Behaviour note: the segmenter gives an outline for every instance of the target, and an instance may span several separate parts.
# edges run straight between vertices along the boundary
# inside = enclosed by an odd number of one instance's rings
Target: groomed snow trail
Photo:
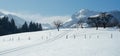
[[[58,35],[54,37],[49,39],[42,42],[35,43],[30,45],[17,47],[15,48],[9,49],[2,51],[0,51],[0,55],[3,55],[14,52],[24,49],[27,49],[33,47],[38,46],[43,44],[52,42],[66,35],[67,34],[68,34],[72,31],[65,31],[63,32]]]
[[[26,46],[19,47],[15,49],[7,49],[7,50],[2,52],[1,50],[1,54],[0,56],[120,56],[120,39],[119,35],[120,37],[120,32],[118,30],[108,29],[102,29],[96,30],[91,28],[87,28],[85,29],[63,29],[58,35],[57,31],[53,33],[55,36],[51,38],[49,38],[49,39],[42,42],[36,41],[38,42],[34,42],[29,45],[24,45]],[[23,35],[22,33],[21,35]]]

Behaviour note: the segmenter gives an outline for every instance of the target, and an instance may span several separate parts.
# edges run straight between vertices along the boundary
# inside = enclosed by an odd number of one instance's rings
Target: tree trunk
[[[98,30],[98,24],[96,24],[96,30]]]
[[[106,27],[106,23],[103,23],[104,30]]]
[[[83,30],[83,25],[81,23],[81,27]]]
[[[98,30],[98,27],[96,27],[96,30]]]
[[[57,27],[58,32],[59,31],[59,27]]]

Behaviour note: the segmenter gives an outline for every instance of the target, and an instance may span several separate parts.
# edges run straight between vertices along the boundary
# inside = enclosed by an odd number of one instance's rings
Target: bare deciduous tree
[[[117,26],[118,26],[120,32],[120,21]]]
[[[89,23],[93,23],[95,25],[96,29],[97,30],[98,30],[99,24],[100,23],[99,20],[101,18],[97,17],[89,17],[88,19]]]
[[[59,20],[54,21],[53,23],[59,32],[59,29],[63,22]]]
[[[101,16],[99,16],[102,21],[103,26],[105,29],[107,25],[111,19],[112,18],[114,17],[112,15],[105,12],[104,12],[99,15]]]
[[[104,13],[100,13],[99,16],[95,17],[88,17],[88,23],[92,24],[91,23],[96,27],[96,31],[98,28],[98,27],[102,27],[106,28],[108,26],[110,26],[108,25],[112,22],[110,22],[113,17],[112,15],[105,12]]]

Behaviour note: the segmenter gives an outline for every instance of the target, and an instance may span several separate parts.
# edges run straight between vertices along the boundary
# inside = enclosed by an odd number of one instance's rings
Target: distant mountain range
[[[55,19],[48,19],[50,18],[46,19],[42,19],[42,22],[40,20],[41,25],[42,24],[43,28],[48,29],[53,28],[53,25],[50,23],[55,20],[60,20],[64,21],[63,26],[64,27],[70,27],[74,26],[77,22],[77,21],[81,19],[82,20],[85,22],[86,22],[88,17],[93,16],[95,16],[99,14],[100,12],[88,10],[89,9],[82,9],[74,13],[71,17],[72,18],[66,19],[68,18],[60,19],[55,18],[57,19],[53,18]],[[13,19],[12,18],[14,19],[17,26],[20,27],[21,27],[21,24],[22,26],[25,21],[25,19],[23,19],[23,18],[16,15],[10,14],[11,13],[7,14],[6,14],[1,11],[0,13],[0,17],[4,17],[5,16],[9,17],[9,19]],[[108,13],[113,15],[117,20],[118,18],[119,23],[120,21],[120,11],[116,10],[112,10],[114,11],[108,11]],[[43,23],[43,21],[44,21],[44,22]]]
[[[65,23],[64,26],[67,27],[73,27],[78,21],[79,20],[81,19],[82,20],[86,23],[88,17],[97,17],[99,13],[100,13],[102,12],[93,11],[86,9],[82,9],[76,12],[71,16],[71,20]],[[116,10],[112,10],[114,11],[109,11],[106,13],[112,14],[110,15],[114,15],[112,16],[120,22],[120,11]]]
[[[24,24],[25,20],[20,17],[16,16],[17,15],[7,14],[0,12],[0,18],[4,17],[5,16],[6,16],[10,19],[8,20],[14,19],[17,27],[20,27]]]

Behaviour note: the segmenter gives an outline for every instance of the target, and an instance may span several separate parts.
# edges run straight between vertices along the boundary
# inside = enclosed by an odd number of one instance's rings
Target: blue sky
[[[64,15],[71,15],[75,12],[81,9],[88,9],[96,11],[106,11],[115,10],[119,10],[120,8],[120,0],[0,0],[0,9],[11,11],[18,12],[24,12],[35,13],[39,13],[43,15],[49,16]]]

